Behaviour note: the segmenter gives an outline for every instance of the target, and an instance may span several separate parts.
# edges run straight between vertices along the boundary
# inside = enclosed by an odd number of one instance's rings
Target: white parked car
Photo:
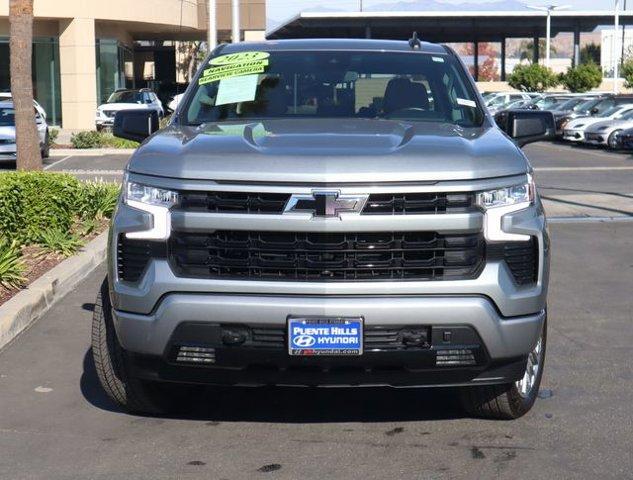
[[[8,162],[12,163],[16,161],[16,154],[17,150],[16,145],[15,112],[14,106],[12,101],[0,101],[0,163]],[[48,134],[49,135],[47,123],[36,108],[34,112],[40,143],[41,154],[43,158],[47,158],[49,155]]]
[[[620,143],[618,137],[623,130],[633,128],[633,109],[617,120],[606,120],[595,123],[585,129],[585,143],[598,146],[607,147],[613,149],[620,148]]]
[[[35,100],[33,102],[35,108],[42,118],[46,121],[47,119],[47,114],[44,108]],[[12,99],[12,94],[9,92],[0,92],[0,102],[9,101],[13,100]]]
[[[184,95],[184,93],[176,95],[175,95],[171,101],[168,105],[168,109],[172,112],[175,112],[178,106]]]
[[[619,120],[625,115],[633,110],[633,104],[621,104],[613,107],[594,117],[583,117],[569,121],[565,126],[563,132],[563,139],[572,142],[583,142],[585,139],[585,131],[594,124],[608,120]]]
[[[99,132],[105,128],[111,128],[113,124],[116,113],[122,110],[145,109],[151,109],[156,111],[161,119],[164,115],[164,111],[162,103],[154,92],[148,89],[141,89],[139,90],[118,90],[111,95],[106,103],[101,105],[97,108],[95,122],[96,128]]]

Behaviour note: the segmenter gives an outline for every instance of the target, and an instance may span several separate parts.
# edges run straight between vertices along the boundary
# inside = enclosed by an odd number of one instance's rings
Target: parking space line
[[[559,171],[605,171],[616,170],[620,171],[625,170],[633,170],[633,166],[598,166],[594,167],[535,167],[534,170],[538,172],[539,171],[548,171],[552,172]]]
[[[548,223],[608,223],[612,222],[619,223],[633,223],[633,216],[614,216],[612,217],[548,217],[547,219]]]
[[[43,170],[47,170],[54,166],[67,160],[73,157],[73,155],[69,155],[65,157],[48,165],[43,168]]]

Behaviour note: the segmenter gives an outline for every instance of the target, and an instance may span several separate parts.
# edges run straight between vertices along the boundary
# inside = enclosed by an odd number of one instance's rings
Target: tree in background
[[[10,0],[9,20],[10,24],[10,62],[11,90],[15,113],[17,156],[17,168],[21,170],[40,170],[42,166],[40,147],[34,112],[32,76],[33,0]]]
[[[179,60],[177,64],[177,69],[183,76],[185,81],[188,82],[193,78],[200,64],[204,60],[206,49],[206,42],[194,41],[189,42],[179,42],[177,49],[179,56]]]
[[[531,63],[533,62],[534,54],[534,42],[529,40],[523,40],[519,46],[518,51],[520,60],[526,60]],[[539,39],[539,58],[544,59],[546,55],[546,43],[545,39]],[[551,47],[550,53],[552,54],[558,53],[553,44]]]
[[[581,49],[580,54],[580,64],[593,63],[599,66],[601,58],[601,46],[596,44],[592,42],[586,45]]]
[[[574,68],[569,68],[566,73],[560,74],[560,81],[570,92],[579,93],[585,92],[600,86],[602,82],[602,70],[598,65],[592,62],[584,63]]]
[[[508,78],[508,82],[510,86],[518,90],[530,92],[542,92],[559,84],[559,78],[550,68],[537,64],[528,64],[526,65],[517,65],[510,76]]]
[[[499,68],[496,58],[499,54],[492,43],[484,42],[478,44],[478,54],[480,59],[486,57],[484,61],[479,64],[478,81],[497,81],[500,79]],[[464,46],[463,51],[465,55],[474,56],[474,44],[469,43]],[[469,68],[470,74],[474,76],[474,66],[470,66]]]

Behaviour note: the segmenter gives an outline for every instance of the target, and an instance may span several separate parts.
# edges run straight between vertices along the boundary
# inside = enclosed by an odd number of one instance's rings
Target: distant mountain
[[[526,10],[525,4],[516,0],[499,0],[482,3],[449,3],[436,0],[415,0],[413,1],[403,1],[392,3],[382,3],[369,5],[363,10],[368,11],[505,11]]]
[[[525,4],[517,0],[491,0],[490,2],[478,3],[451,3],[438,0],[414,0],[410,1],[401,1],[389,3],[380,3],[365,5],[364,10],[368,12],[387,11],[397,11],[401,12],[408,11],[515,11],[526,10]],[[324,6],[317,6],[302,10],[302,12],[344,12],[349,10],[335,8]],[[279,20],[268,17],[267,20],[267,27],[270,31],[287,20]],[[271,3],[275,0],[267,0]]]

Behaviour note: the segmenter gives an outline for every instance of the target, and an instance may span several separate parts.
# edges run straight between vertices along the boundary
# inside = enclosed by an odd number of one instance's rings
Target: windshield
[[[15,126],[15,115],[14,117],[15,112],[14,108],[0,107],[0,126]]]
[[[576,106],[586,101],[583,99],[572,99],[567,101],[566,101],[561,104],[557,105],[555,108],[556,111],[566,111],[573,110],[577,107]]]
[[[560,103],[567,100],[568,99],[564,99],[553,97],[547,97],[545,98],[541,98],[535,101],[534,105],[538,106],[539,109],[543,110],[547,110]]]
[[[622,105],[618,106],[612,107],[604,111],[597,115],[599,117],[610,117],[614,115],[622,110]]]
[[[595,99],[591,100],[588,100],[581,103],[575,107],[574,106],[574,111],[577,112],[588,112],[602,100],[599,99]]]
[[[297,118],[381,118],[450,123],[463,126],[479,126],[484,118],[475,93],[463,68],[452,56],[420,53],[347,52],[299,51],[295,52],[242,52],[213,58],[198,80],[198,86],[185,107],[185,122],[194,125],[209,122],[233,121],[245,119]]]
[[[123,91],[119,92],[116,92],[111,95],[107,102],[108,103],[143,103],[143,98],[142,93],[138,92],[130,91]]]

